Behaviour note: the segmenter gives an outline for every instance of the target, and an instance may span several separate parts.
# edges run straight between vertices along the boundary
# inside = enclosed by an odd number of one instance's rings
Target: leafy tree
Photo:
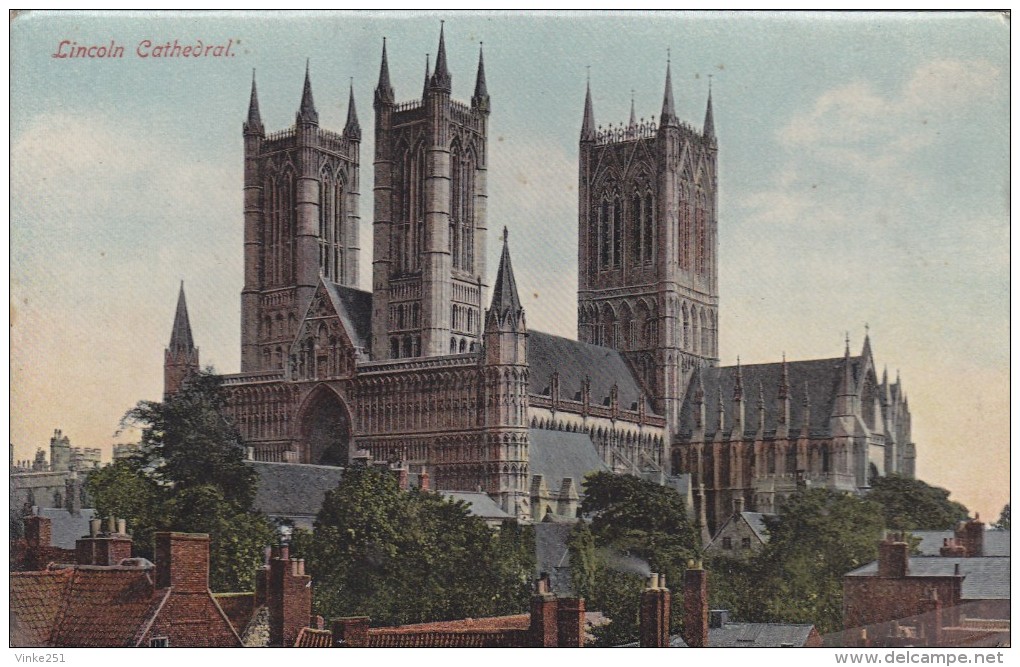
[[[998,520],[994,525],[995,528],[1002,530],[1010,530],[1010,504],[1008,503],[1003,507]]]
[[[664,573],[673,588],[678,591],[687,559],[696,557],[700,546],[697,534],[688,521],[682,497],[675,490],[631,476],[600,472],[590,475],[585,481],[585,499],[582,504],[583,513],[592,517],[590,528],[583,524],[574,529],[569,542],[572,580],[576,593],[585,596],[588,608],[602,610],[613,622],[595,630],[597,645],[612,646],[637,640],[639,601],[645,575],[651,571]],[[673,627],[679,627],[682,605],[679,598],[673,606]]]
[[[243,462],[243,445],[238,431],[225,415],[226,400],[218,377],[209,370],[190,379],[180,390],[162,402],[141,401],[122,418],[122,427],[139,427],[142,433],[139,454],[90,474],[86,487],[101,516],[111,514],[125,518],[132,530],[136,554],[152,558],[152,532],[163,530],[209,533],[210,537],[210,587],[217,591],[253,590],[255,569],[261,564],[265,546],[274,540],[274,530],[265,516],[252,510],[258,474]]]
[[[737,600],[736,615],[744,620],[761,622],[774,621],[813,623],[821,634],[833,632],[841,628],[843,577],[846,573],[877,558],[877,545],[884,528],[882,506],[872,500],[821,488],[798,490],[781,503],[779,516],[764,519],[771,539],[741,575],[750,595],[742,604]]]
[[[465,504],[451,502],[429,492],[400,490],[392,473],[359,463],[348,468],[339,487],[328,493],[310,536],[299,534],[293,542],[295,551],[307,559],[308,568],[315,580],[315,609],[324,616],[368,615],[376,625],[414,623],[522,612],[527,608],[530,576],[534,569],[533,533],[513,524],[494,532],[479,518],[470,516]]]
[[[958,521],[967,519],[969,513],[966,507],[957,502],[949,500],[950,491],[932,486],[920,480],[908,478],[898,474],[891,474],[887,476],[874,478],[868,497],[881,505],[887,528],[899,530],[943,530],[953,528]]]

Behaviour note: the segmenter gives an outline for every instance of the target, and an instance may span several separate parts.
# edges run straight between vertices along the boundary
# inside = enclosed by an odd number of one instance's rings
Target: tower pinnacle
[[[252,83],[248,115],[243,127],[245,134],[264,136],[264,128],[260,116],[254,67],[252,73]]]
[[[487,90],[484,66],[483,47],[483,43],[480,42],[479,49],[479,57],[475,89],[472,99],[472,105],[484,111],[489,111],[490,99]]]
[[[350,84],[348,111],[347,118],[344,129],[344,134],[351,139],[357,140],[361,140],[361,130],[357,115],[354,93],[353,92],[353,77]]]
[[[590,78],[586,88],[586,94],[584,106],[584,112],[581,133],[581,141],[595,141],[595,124],[590,88]]]
[[[310,79],[310,60],[306,60],[306,69],[302,97],[300,107],[297,116],[297,123],[318,124],[318,115],[315,108]]]
[[[660,116],[660,127],[670,126],[674,127],[678,125],[678,120],[676,116],[671,78],[671,64],[669,56],[667,62],[667,68],[664,95],[662,109]]]
[[[712,100],[711,79],[710,81],[709,90],[705,117],[703,131],[704,137],[714,139],[715,137]]]
[[[168,348],[170,352],[176,355],[188,353],[194,349],[194,345],[187,307],[185,294],[182,279],[180,287],[179,294],[172,331]]]
[[[188,314],[184,290],[182,280],[180,288],[173,326],[169,344],[165,351],[164,364],[164,396],[169,396],[177,392],[188,378],[199,370],[199,359],[198,350],[194,345]]]
[[[441,22],[441,27],[439,43],[437,54],[436,68],[431,80],[431,87],[449,93],[452,89],[452,78],[448,69],[445,49],[444,26],[444,22]]]
[[[490,312],[502,318],[509,312],[511,315],[510,322],[516,322],[517,316],[522,309],[512,268],[508,244],[508,230],[504,226],[503,235],[503,247],[492,298]]]
[[[395,98],[394,91],[390,81],[387,56],[386,43],[386,39],[384,36],[383,42],[379,79],[375,91],[375,100],[376,104],[392,104]]]

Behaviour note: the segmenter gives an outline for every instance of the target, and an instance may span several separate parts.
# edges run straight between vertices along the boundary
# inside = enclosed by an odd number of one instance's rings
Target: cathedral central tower
[[[474,94],[469,105],[451,99],[452,79],[448,66],[442,29],[433,73],[427,63],[421,100],[397,103],[390,80],[385,41],[374,103],[376,123],[373,252],[372,358],[378,360],[472,352],[478,349],[481,341],[485,282],[487,123],[490,110],[482,58],[480,53]]]
[[[684,392],[694,368],[718,363],[717,150],[710,92],[702,131],[677,120],[669,64],[659,120],[636,118],[632,102],[629,122],[603,129],[595,124],[590,85],[586,95],[579,151],[579,291],[578,334],[579,340],[620,350],[653,401],[654,409],[664,415],[675,433]]]

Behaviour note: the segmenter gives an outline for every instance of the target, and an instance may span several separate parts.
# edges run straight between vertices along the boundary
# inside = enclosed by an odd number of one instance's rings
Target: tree
[[[1008,503],[1003,507],[998,520],[993,526],[997,529],[1010,531],[1010,504]]]
[[[675,588],[681,581],[687,560],[696,557],[700,547],[697,534],[688,521],[683,498],[673,489],[639,479],[633,476],[599,472],[588,476],[584,482],[585,496],[581,510],[592,519],[590,528],[582,523],[572,533],[569,541],[572,582],[577,593],[585,597],[588,608],[601,610],[612,622],[594,630],[599,646],[614,646],[636,640],[638,636],[638,614],[640,594],[645,576],[652,571],[665,574],[669,584]],[[678,627],[683,608],[678,598],[672,609],[674,627]]]
[[[513,523],[493,532],[480,518],[470,516],[465,503],[447,501],[435,493],[401,490],[391,472],[357,463],[347,469],[338,488],[328,492],[311,536],[302,535],[294,542],[295,552],[306,558],[308,570],[315,580],[315,612],[327,617],[369,615],[375,625],[403,624],[523,612],[527,608],[530,578],[534,568],[534,546],[531,532]]]
[[[780,515],[764,519],[771,539],[743,573],[748,598],[736,607],[736,615],[744,620],[762,622],[777,621],[815,624],[820,634],[834,632],[841,628],[843,579],[845,574],[875,559],[877,555],[877,544],[884,530],[882,506],[872,500],[822,488],[799,490],[780,503]]]
[[[950,491],[932,486],[920,480],[910,478],[897,474],[891,474],[887,476],[874,478],[868,498],[882,505],[886,526],[891,529],[902,530],[944,530],[953,528],[957,522],[967,519],[969,513],[966,507],[957,502],[949,500]]]
[[[274,530],[266,517],[252,509],[258,474],[243,462],[243,444],[238,431],[225,415],[226,400],[218,377],[211,370],[191,377],[179,391],[161,402],[141,401],[122,418],[121,426],[141,428],[139,454],[90,474],[86,487],[101,516],[111,514],[127,519],[132,531],[136,555],[153,558],[152,533],[159,530],[202,532],[210,534],[210,587],[217,591],[253,590],[255,570],[262,562],[265,547],[274,540]]]

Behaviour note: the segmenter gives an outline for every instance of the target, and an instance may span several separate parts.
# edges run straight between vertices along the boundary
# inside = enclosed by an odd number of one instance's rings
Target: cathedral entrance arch
[[[348,464],[351,435],[351,422],[347,408],[337,393],[324,385],[319,385],[307,399],[299,420],[299,432],[304,462],[312,464],[325,465],[344,466]]]

